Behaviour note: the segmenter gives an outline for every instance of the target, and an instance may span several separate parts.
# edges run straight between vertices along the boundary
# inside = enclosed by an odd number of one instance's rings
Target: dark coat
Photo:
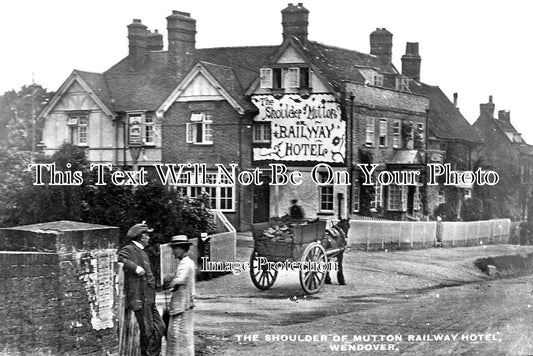
[[[146,303],[155,303],[155,279],[153,274],[148,256],[144,250],[138,247],[132,242],[125,246],[118,251],[118,261],[124,264],[125,291],[126,299],[126,305],[134,311],[138,310],[143,307]],[[140,276],[135,272],[138,266],[143,267],[146,272],[145,276]]]

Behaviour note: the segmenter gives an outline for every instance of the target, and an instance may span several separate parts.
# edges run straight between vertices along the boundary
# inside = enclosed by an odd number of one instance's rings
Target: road
[[[473,265],[475,258],[533,252],[531,247],[500,245],[463,248],[389,252],[373,252],[349,251],[346,255],[345,273],[348,286],[327,285],[317,294],[306,297],[300,289],[297,272],[281,272],[271,290],[261,291],[254,288],[248,275],[226,275],[198,284],[199,299],[196,314],[197,355],[328,355],[332,354],[407,355],[533,355],[533,284],[528,276],[512,277],[513,273],[502,272],[501,278],[488,277]],[[240,246],[238,260],[245,261],[249,252],[249,246]]]

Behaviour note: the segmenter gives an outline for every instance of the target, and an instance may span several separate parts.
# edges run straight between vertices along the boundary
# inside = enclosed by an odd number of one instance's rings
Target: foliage
[[[443,221],[456,221],[457,219],[457,214],[454,208],[450,205],[446,203],[441,203],[435,210],[434,214],[435,218],[439,217],[440,216]]]
[[[34,84],[27,86],[23,86],[17,93],[13,90],[4,93],[0,98],[0,145],[15,148],[21,150],[30,151],[32,147],[32,127],[33,120],[50,100],[55,93],[49,92],[40,85]],[[35,143],[40,142],[42,135],[42,129],[37,121],[35,127],[36,134]]]
[[[490,204],[491,209],[491,213],[494,217],[501,218],[510,218],[515,221],[520,215],[518,207],[520,184],[516,183],[520,181],[518,165],[513,158],[502,156],[499,162],[499,167],[495,168],[487,165],[483,159],[476,162],[474,169],[481,168],[484,170],[495,170],[499,177],[499,182],[493,186],[487,185],[474,185],[474,196],[482,200],[484,205]]]
[[[31,162],[28,155],[6,148],[0,148],[1,179],[0,194],[0,226],[3,227],[59,220],[72,220],[120,227],[122,241],[131,226],[144,220],[155,229],[156,242],[165,242],[174,234],[185,234],[190,237],[199,237],[201,232],[211,233],[215,229],[211,222],[207,196],[194,200],[184,197],[178,197],[176,193],[169,190],[156,179],[150,180],[147,185],[134,187],[109,184],[96,186],[96,171],[90,172],[84,149],[66,144],[50,158],[40,158],[41,163],[55,163],[57,171],[82,171],[83,185],[33,185],[35,169],[29,172],[26,165]],[[105,182],[110,182],[109,176],[113,172],[106,172]],[[49,175],[45,169],[46,183]]]
[[[484,215],[484,209],[482,200],[478,198],[469,198],[464,201],[461,211],[461,219],[464,221],[475,221],[482,220]]]

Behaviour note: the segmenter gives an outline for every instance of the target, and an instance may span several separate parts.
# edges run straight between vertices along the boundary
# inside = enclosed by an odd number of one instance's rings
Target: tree
[[[0,145],[14,148],[25,151],[31,151],[33,138],[33,120],[51,99],[55,93],[48,91],[38,84],[34,84],[27,86],[23,86],[17,93],[13,90],[4,93],[0,98]],[[42,137],[42,129],[40,124],[35,121],[35,143],[38,143]]]

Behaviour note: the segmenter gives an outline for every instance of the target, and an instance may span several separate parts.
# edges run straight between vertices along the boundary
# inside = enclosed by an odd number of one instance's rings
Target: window
[[[392,140],[393,148],[398,148],[400,147],[401,127],[401,121],[399,120],[394,120],[393,123],[393,135]]]
[[[147,144],[153,144],[154,142],[154,125],[153,114],[146,114],[144,120],[144,142]]]
[[[79,145],[88,145],[88,119],[87,115],[83,114],[77,114],[75,115],[70,115],[67,120],[67,124],[71,129],[71,143]]]
[[[378,182],[376,180],[374,187],[374,194],[373,198],[370,203],[370,207],[376,209],[379,207],[383,206],[382,201],[382,185]]]
[[[379,146],[382,147],[386,147],[387,145],[387,119],[380,119],[379,141]]]
[[[266,122],[264,123],[254,123],[253,130],[253,142],[256,143],[269,143],[271,140],[271,124],[270,122]]]
[[[150,145],[154,144],[154,136],[155,132],[154,125],[154,113],[133,113],[128,115],[129,131],[129,145]]]
[[[283,88],[283,72],[281,68],[274,68],[273,70],[272,68],[273,75],[273,79],[272,88],[276,89],[280,89]]]
[[[372,118],[366,118],[366,145],[369,146],[373,146],[374,144],[374,119]]]
[[[178,188],[178,192],[182,195],[188,196],[191,198],[197,198],[203,194],[207,194],[209,196],[210,208],[228,212],[235,210],[235,187],[229,184],[229,179],[222,174],[220,185],[212,186],[212,185],[216,184],[217,174],[216,172],[206,172],[206,177],[208,185],[210,186],[196,185]]]
[[[405,77],[399,77],[397,78],[396,79],[396,90],[403,92],[409,92],[409,78]]]
[[[288,69],[287,82],[287,87],[290,88],[298,88],[300,84],[300,72],[299,68],[290,68]]]
[[[308,68],[299,68],[299,76],[300,84],[299,82],[300,88],[309,88],[311,87],[310,74],[310,69]]]
[[[321,212],[332,212],[334,209],[333,190],[333,185],[319,185],[319,206]],[[319,172],[319,182],[323,183],[327,181],[328,177],[327,172]]]
[[[211,115],[204,113],[193,113],[191,116],[190,122],[186,124],[186,143],[203,144],[213,144],[213,140],[212,119]]]
[[[359,181],[357,178],[354,186],[353,189],[353,212],[359,212]]]
[[[272,69],[268,68],[261,68],[260,71],[260,87],[263,88],[272,88]]]
[[[443,189],[442,188],[438,190],[437,202],[438,204],[442,204],[446,202],[445,198],[445,194]]]
[[[425,131],[424,128],[424,124],[422,123],[418,123],[417,126],[418,137],[421,144],[422,143],[424,142],[424,136]]]
[[[383,85],[384,78],[383,75],[379,74],[373,74],[372,79],[372,85],[377,86],[378,86],[382,87]]]
[[[404,189],[407,186],[400,186],[392,184],[387,187],[389,187],[388,194],[388,210],[395,211],[405,211],[406,209],[405,205],[405,200],[404,196],[405,194]]]

